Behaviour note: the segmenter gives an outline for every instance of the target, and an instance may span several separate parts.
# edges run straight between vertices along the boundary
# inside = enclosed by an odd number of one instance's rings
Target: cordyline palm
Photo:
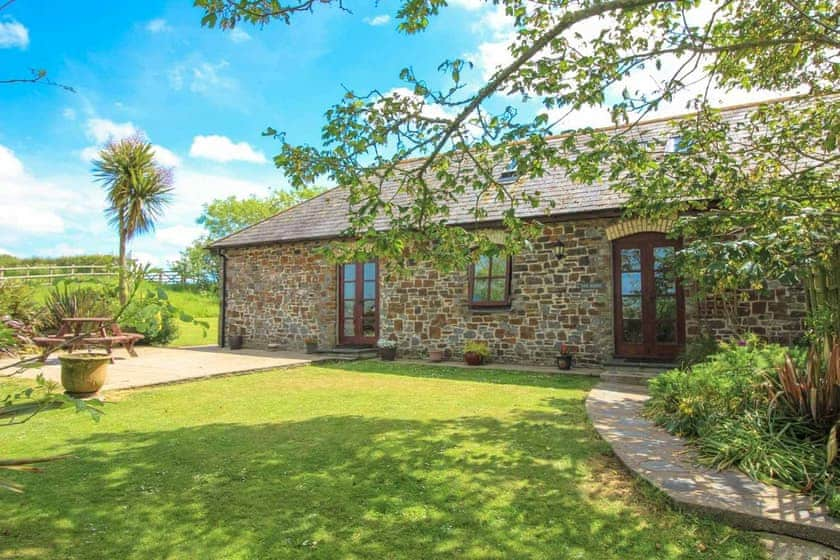
[[[94,163],[94,176],[106,187],[108,206],[105,213],[111,223],[119,232],[119,294],[121,304],[125,304],[126,298],[125,273],[126,269],[126,244],[133,238],[154,229],[156,221],[160,218],[166,205],[171,201],[172,185],[172,175],[170,170],[155,163],[152,145],[139,135],[110,143],[100,152],[99,157]]]

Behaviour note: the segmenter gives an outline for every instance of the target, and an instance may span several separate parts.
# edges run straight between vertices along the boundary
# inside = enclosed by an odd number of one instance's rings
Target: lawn
[[[588,379],[365,362],[275,371],[114,394],[99,425],[68,410],[51,411],[22,426],[6,429],[3,454],[16,457],[68,452],[74,457],[48,466],[43,474],[11,473],[14,480],[28,486],[25,495],[4,494],[0,525],[0,558],[539,558],[634,559],[663,558],[763,558],[756,538],[707,520],[671,511],[660,496],[622,471],[586,419],[583,402],[592,382]]]
[[[188,323],[178,320],[179,332],[177,338],[171,342],[168,346],[188,346],[216,344],[218,339],[219,296],[212,292],[200,291],[189,288],[182,288],[175,286],[163,286],[166,292],[170,302],[177,308],[198,320],[207,323],[208,328],[192,323]]]

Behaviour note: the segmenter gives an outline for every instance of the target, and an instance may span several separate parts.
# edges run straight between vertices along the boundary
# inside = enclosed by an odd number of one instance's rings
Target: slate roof
[[[303,240],[338,238],[349,226],[349,216],[352,209],[348,201],[348,191],[340,186],[283,211],[267,219],[214,242],[210,247],[217,249]],[[547,172],[543,177],[518,181],[510,187],[531,192],[538,191],[544,204],[537,208],[522,206],[517,209],[517,215],[524,218],[559,217],[619,210],[625,201],[624,195],[615,191],[607,184],[585,185],[571,181],[560,169]],[[478,194],[468,190],[459,200],[450,204],[449,224],[464,225],[499,221],[506,207],[506,203],[500,203],[487,196],[480,198]],[[632,132],[642,137],[650,137],[660,134],[668,134],[669,123],[681,117],[668,117],[640,123]],[[724,108],[728,118],[741,119],[755,104]],[[478,223],[471,211],[479,203],[487,212],[487,216]],[[397,183],[384,184],[384,193],[396,191]],[[405,168],[417,167],[423,160],[405,161]],[[549,144],[563,142],[562,136],[548,138]],[[624,127],[609,127],[601,130],[619,132]],[[376,227],[387,228],[387,220],[381,219]],[[548,203],[551,199],[556,204],[552,209]]]

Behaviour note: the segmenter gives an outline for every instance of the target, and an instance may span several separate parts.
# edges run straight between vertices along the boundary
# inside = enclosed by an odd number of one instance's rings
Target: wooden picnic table
[[[76,336],[82,334],[83,329],[86,325],[90,325],[87,332],[91,334],[98,334],[103,337],[107,337],[107,326],[112,324],[112,318],[108,317],[68,317],[62,319],[62,323],[57,336],[63,336],[69,334]]]
[[[70,352],[83,346],[96,346],[105,348],[113,363],[112,347],[119,345],[124,347],[131,357],[136,357],[137,353],[134,349],[135,344],[144,338],[143,335],[132,333],[124,333],[118,324],[113,322],[112,317],[68,317],[62,319],[61,327],[55,335],[50,336],[33,338],[33,342],[40,347],[52,348],[62,346],[67,339],[81,338],[66,348]]]

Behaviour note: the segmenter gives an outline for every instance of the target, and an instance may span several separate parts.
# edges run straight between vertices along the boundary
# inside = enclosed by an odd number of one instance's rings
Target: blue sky
[[[18,0],[0,14],[0,79],[25,75],[29,68],[46,68],[53,80],[73,86],[75,93],[41,85],[0,85],[0,251],[22,256],[115,251],[116,240],[102,216],[103,194],[91,177],[89,159],[106,140],[141,129],[156,147],[160,161],[175,167],[176,199],[155,233],[137,239],[132,246],[135,255],[154,262],[166,262],[201,232],[195,222],[203,203],[217,197],[264,192],[287,183],[270,161],[278,145],[260,134],[268,125],[287,132],[291,141],[317,143],[325,109],[340,98],[344,86],[357,89],[375,87],[385,91],[400,86],[398,71],[408,64],[424,74],[432,74],[441,59],[477,50],[479,45],[492,38],[473,25],[490,13],[478,3],[459,3],[427,33],[412,38],[397,33],[390,3],[350,3],[351,15],[329,7],[287,26],[278,21],[262,29],[244,26],[232,33],[200,28],[200,12],[189,1],[99,2],[56,2],[44,0]]]
[[[92,180],[90,159],[108,139],[142,131],[154,145],[160,162],[175,168],[175,200],[155,232],[135,240],[130,247],[135,258],[164,265],[202,232],[195,222],[204,202],[231,195],[263,194],[288,184],[271,162],[278,144],[260,134],[268,125],[285,132],[293,143],[318,143],[325,110],[342,96],[344,86],[362,92],[374,87],[384,92],[403,86],[398,78],[400,69],[410,65],[421,76],[434,78],[439,62],[464,55],[476,64],[471,79],[479,80],[508,58],[506,47],[511,37],[511,22],[500,7],[478,0],[455,0],[424,34],[409,37],[396,32],[396,2],[347,2],[352,14],[319,5],[314,16],[303,15],[290,26],[277,21],[262,29],[244,25],[231,33],[200,28],[200,13],[189,0],[128,2],[17,0],[0,13],[0,79],[25,76],[30,68],[46,68],[52,80],[73,86],[75,93],[43,85],[0,85],[0,253],[52,256],[97,252],[114,253],[118,242],[103,217],[104,193]],[[607,112],[591,110],[573,116],[569,124],[607,125]],[[595,34],[610,21],[595,21],[574,29],[584,35]],[[755,96],[721,95],[721,104],[754,100]],[[647,73],[628,79],[636,82],[656,78]],[[672,112],[683,112],[684,105],[674,101]]]

